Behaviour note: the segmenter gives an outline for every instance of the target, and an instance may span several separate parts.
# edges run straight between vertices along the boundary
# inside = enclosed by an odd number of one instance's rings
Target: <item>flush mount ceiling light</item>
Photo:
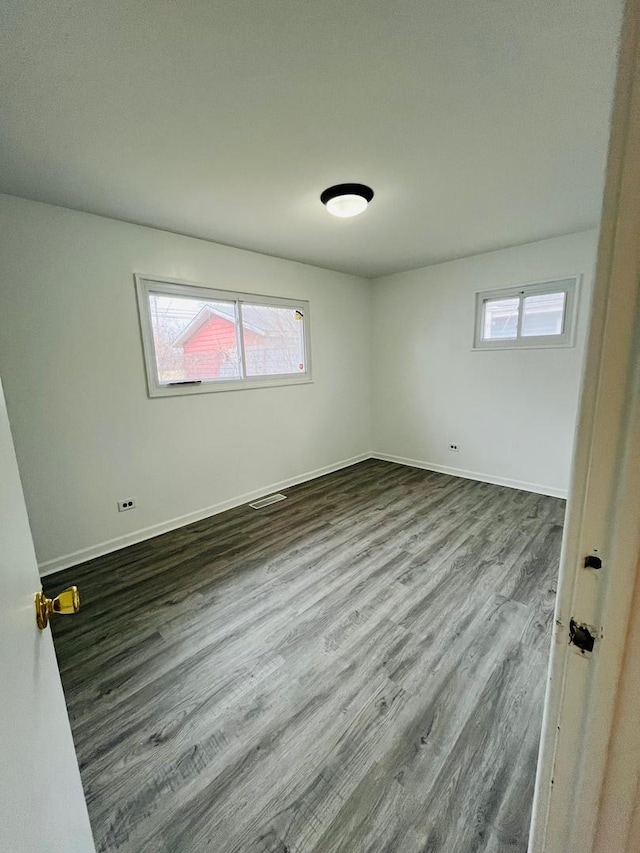
[[[321,194],[320,199],[332,215],[342,218],[352,217],[364,212],[374,195],[373,189],[365,185],[354,183],[348,183],[333,186],[327,189]]]

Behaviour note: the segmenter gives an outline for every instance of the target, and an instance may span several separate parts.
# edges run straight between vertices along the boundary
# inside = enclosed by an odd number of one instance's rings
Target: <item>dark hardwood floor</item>
[[[53,621],[55,641],[97,849],[130,853],[473,853],[526,852],[564,508],[561,500],[372,460],[287,490],[287,500],[257,512],[244,506],[45,579],[49,594],[74,581],[81,589],[82,613]]]

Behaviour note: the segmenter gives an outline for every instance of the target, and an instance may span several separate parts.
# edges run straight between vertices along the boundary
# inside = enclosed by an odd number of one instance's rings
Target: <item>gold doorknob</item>
[[[45,596],[44,592],[41,591],[35,594],[35,605],[37,622],[38,626],[41,630],[46,628],[50,616],[56,614],[67,615],[77,613],[80,608],[80,598],[77,586],[71,586],[58,594],[55,598],[51,599]]]

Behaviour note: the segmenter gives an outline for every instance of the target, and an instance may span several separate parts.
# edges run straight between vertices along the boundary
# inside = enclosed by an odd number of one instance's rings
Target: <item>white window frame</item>
[[[574,347],[578,303],[581,275],[577,274],[489,291],[476,292],[474,336],[473,350],[528,349],[566,347]],[[557,335],[529,336],[521,336],[524,299],[529,296],[556,293],[565,292],[565,303],[562,334]],[[517,337],[507,339],[484,339],[482,335],[484,322],[484,306],[489,300],[519,298]]]
[[[311,383],[310,308],[309,302],[305,300],[268,296],[260,294],[220,290],[192,282],[142,274],[134,274],[148,392],[149,397],[160,397],[242,390]],[[170,295],[233,302],[236,306],[237,345],[241,363],[242,379],[201,380],[197,384],[171,384],[159,382],[149,302],[149,293],[158,293]],[[263,377],[247,377],[243,340],[241,330],[242,304],[284,307],[299,311],[302,315],[305,356],[305,373],[271,375]]]

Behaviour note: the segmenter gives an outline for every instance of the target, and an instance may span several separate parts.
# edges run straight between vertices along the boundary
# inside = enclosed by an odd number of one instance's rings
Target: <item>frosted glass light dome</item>
[[[338,218],[350,218],[365,211],[374,194],[372,189],[367,186],[360,184],[342,184],[328,188],[321,194],[320,199],[330,213]]]
[[[342,218],[352,217],[364,212],[368,205],[367,201],[363,196],[352,194],[346,194],[330,199],[326,204],[327,210],[333,215]]]

